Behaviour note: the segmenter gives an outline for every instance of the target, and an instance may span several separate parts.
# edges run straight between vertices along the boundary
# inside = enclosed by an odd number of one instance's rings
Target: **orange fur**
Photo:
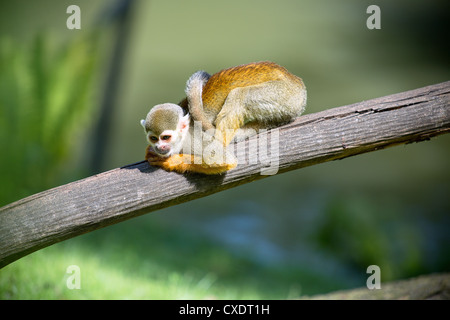
[[[202,161],[201,159],[189,154],[176,154],[166,158],[163,158],[155,155],[151,150],[151,146],[149,145],[146,150],[145,160],[147,160],[150,165],[154,166],[158,166],[162,168],[167,171],[175,171],[181,173],[190,172],[194,172],[206,174],[219,174],[227,171],[232,169],[236,167],[236,163],[231,164],[227,163],[212,165],[202,164],[197,163]]]
[[[296,76],[288,72],[288,70],[281,66],[272,62],[256,62],[225,69],[214,74],[213,74],[203,88],[202,98],[204,109],[213,111],[217,114],[221,109],[230,91],[238,87],[244,87],[259,84],[264,82],[280,80],[288,78],[297,82],[302,86],[304,86],[302,80]]]

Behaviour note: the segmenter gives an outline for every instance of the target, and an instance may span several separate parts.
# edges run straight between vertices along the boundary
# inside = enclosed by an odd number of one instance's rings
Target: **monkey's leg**
[[[245,109],[242,103],[243,98],[246,92],[240,88],[236,88],[230,91],[221,110],[217,116],[215,122],[216,130],[215,139],[222,142],[225,147],[230,143],[234,136],[237,130],[245,124]]]
[[[306,101],[306,90],[297,84],[284,80],[263,82],[257,85],[236,88],[230,91],[224,104],[216,119],[216,138],[223,141],[224,145],[228,145],[232,140],[238,129],[251,122],[253,128],[270,128],[290,121],[303,112]]]
[[[158,166],[162,168],[167,171],[175,171],[181,173],[189,172],[193,172],[205,174],[220,174],[236,167],[237,163],[234,161],[225,162],[221,163],[207,163],[202,159],[200,157],[188,154],[177,154],[171,156],[167,158],[159,158],[153,157],[148,159],[149,164],[154,166]]]

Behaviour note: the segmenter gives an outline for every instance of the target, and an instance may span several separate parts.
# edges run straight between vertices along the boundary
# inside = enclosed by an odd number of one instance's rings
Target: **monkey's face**
[[[168,157],[175,153],[177,147],[176,143],[180,138],[178,132],[175,130],[165,130],[158,135],[152,132],[148,132],[147,138],[153,150],[158,156],[163,157]]]
[[[160,157],[170,157],[171,155],[180,153],[185,138],[189,129],[190,120],[189,115],[183,116],[182,110],[179,106],[171,104],[165,104],[154,107],[148,114],[146,120],[141,120],[141,124],[145,131],[147,139],[153,152]]]

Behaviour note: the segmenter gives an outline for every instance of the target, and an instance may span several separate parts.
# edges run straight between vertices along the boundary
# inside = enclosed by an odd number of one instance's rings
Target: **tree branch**
[[[443,273],[441,274],[431,274],[404,280],[399,280],[385,283],[381,283],[381,289],[374,289],[370,290],[366,287],[347,290],[342,290],[326,294],[317,295],[309,297],[305,296],[299,298],[303,299],[326,300],[450,300],[450,273]]]
[[[248,161],[222,176],[207,176],[196,174],[178,174],[151,167],[145,161],[132,164],[38,193],[0,208],[0,268],[32,252],[63,240],[135,217],[146,213],[208,195],[265,177],[261,172],[269,165],[262,160],[255,163]],[[302,116],[293,122],[266,133],[271,143],[269,151],[275,160],[280,173],[332,160],[340,159],[394,145],[421,141],[450,131],[450,81],[427,87]],[[249,150],[263,139],[261,134],[245,141],[245,147],[238,150],[248,155]],[[264,150],[259,150],[258,159],[263,159]],[[278,149],[272,148],[279,138]]]

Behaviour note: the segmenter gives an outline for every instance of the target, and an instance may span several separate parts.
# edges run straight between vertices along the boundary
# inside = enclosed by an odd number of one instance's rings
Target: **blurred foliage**
[[[422,246],[416,223],[413,219],[406,214],[395,214],[398,209],[395,202],[374,203],[362,195],[356,197],[349,196],[331,199],[324,211],[325,215],[323,222],[318,228],[315,234],[315,241],[320,249],[331,253],[338,259],[346,262],[357,269],[363,269],[370,265],[377,265],[383,270],[382,281],[389,281],[402,276],[418,274],[423,267],[421,254]]]
[[[45,35],[39,34],[29,43],[18,43],[6,37],[0,39],[0,144],[2,148],[2,154],[0,158],[0,175],[2,179],[0,186],[0,206],[54,185],[61,173],[62,165],[69,163],[68,158],[75,154],[74,149],[83,132],[89,124],[94,109],[92,103],[93,94],[92,85],[96,68],[95,42],[93,38],[80,38],[55,48],[50,45]]]
[[[0,299],[174,299],[277,299],[296,298],[303,294],[318,293],[342,288],[345,281],[324,276],[317,271],[291,267],[268,267],[245,257],[238,257],[219,244],[193,232],[182,233],[178,228],[156,223],[144,217],[139,217],[123,223],[78,237],[73,241],[62,242],[27,256],[1,270],[0,285]],[[68,274],[65,269],[72,264],[79,265],[81,272],[81,290],[69,290],[66,285]],[[95,251],[91,250],[95,242]]]

